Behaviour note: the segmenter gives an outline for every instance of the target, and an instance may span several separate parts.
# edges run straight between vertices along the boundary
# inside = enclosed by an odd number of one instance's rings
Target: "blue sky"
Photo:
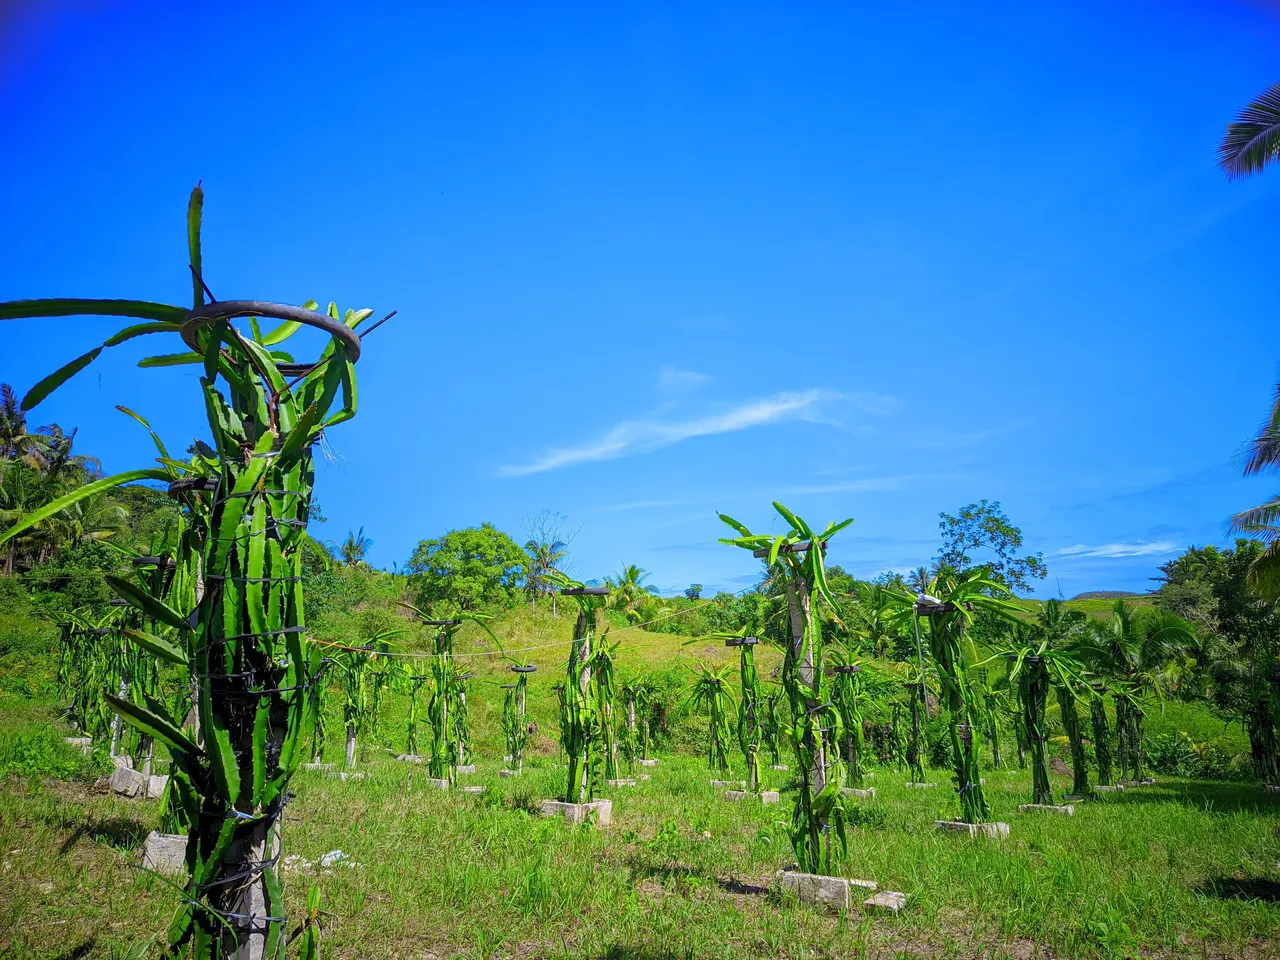
[[[920,565],[938,550],[937,515],[983,497],[1000,501],[1050,567],[1038,595],[1147,587],[1157,565],[1190,543],[1223,543],[1229,514],[1271,494],[1272,479],[1242,481],[1231,460],[1265,413],[1278,373],[1273,341],[1280,170],[1229,185],[1215,168],[1215,143],[1232,114],[1280,76],[1280,20],[1264,3],[814,4],[418,4],[48,3],[8,4],[0,22],[0,299],[56,295],[148,298],[183,304],[189,295],[182,226],[187,193],[198,179],[206,187],[205,275],[217,297],[328,301],[400,314],[366,341],[359,417],[329,435],[335,458],[318,471],[324,540],[364,525],[376,565],[404,564],[418,539],[488,520],[519,536],[521,517],[550,508],[578,527],[572,570],[587,579],[636,562],[666,591],[695,581],[736,591],[756,579],[750,557],[719,544],[718,509],[766,531],[781,527],[768,504],[778,498],[814,523],[854,516],[830,557],[861,576]],[[203,432],[193,369],[137,371],[138,343],[106,356],[37,410],[35,420],[73,426],[111,472],[147,463],[150,441],[113,406],[138,409],[176,446]],[[110,320],[0,326],[0,378],[22,389],[113,330]]]

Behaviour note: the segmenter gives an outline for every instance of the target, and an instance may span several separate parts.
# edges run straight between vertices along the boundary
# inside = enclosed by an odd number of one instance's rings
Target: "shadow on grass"
[[[96,942],[92,937],[82,943],[56,956],[53,960],[81,960],[91,954]]]
[[[1198,892],[1205,895],[1227,900],[1256,901],[1271,903],[1280,902],[1280,881],[1261,878],[1252,878],[1216,877],[1208,880],[1198,888]]]
[[[1137,805],[1161,803],[1176,803],[1222,813],[1251,812],[1280,815],[1280,794],[1265,793],[1259,784],[1206,781],[1184,781],[1163,783],[1159,781],[1152,785],[1129,787],[1123,792],[1107,794],[1102,802],[1108,805]]]
[[[148,829],[143,822],[134,818],[112,817],[106,819],[82,823],[77,826],[60,848],[59,855],[64,856],[84,837],[96,842],[103,842],[129,852],[134,851],[140,847],[148,834]]]

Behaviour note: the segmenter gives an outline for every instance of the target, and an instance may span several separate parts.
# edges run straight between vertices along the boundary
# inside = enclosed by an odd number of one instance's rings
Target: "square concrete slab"
[[[446,778],[424,778],[424,785],[430,788],[444,790],[448,790],[450,786],[450,781]]]
[[[882,891],[875,894],[863,902],[864,908],[870,912],[882,912],[896,915],[906,907],[908,900],[907,896],[903,893],[891,891]]]
[[[978,824],[971,824],[960,821],[935,821],[935,829],[944,832],[950,832],[966,834],[972,837],[985,837],[991,839],[1004,839],[1009,836],[1010,828],[1008,824],[1001,822]]]
[[[456,774],[472,774],[476,773],[476,768],[474,764],[465,765],[456,767]]]
[[[641,766],[652,767],[657,766],[659,762],[657,759],[641,759],[639,762]]]
[[[147,837],[144,845],[141,865],[144,870],[150,870],[166,876],[183,876],[186,872],[185,856],[188,837],[184,835],[169,835],[152,831]]]
[[[764,805],[775,804],[779,802],[779,793],[776,791],[761,791],[758,793],[752,793],[747,791],[733,790],[728,790],[725,794],[725,800],[738,801],[752,799],[757,799]]]
[[[846,787],[841,789],[842,795],[863,799],[874,799],[876,795],[875,788],[862,789],[856,788]]]
[[[1268,784],[1264,786],[1265,792],[1274,793],[1280,793],[1280,785],[1272,784]]]
[[[608,800],[599,800],[582,804],[568,803],[556,800],[543,800],[540,811],[541,815],[550,817],[559,816],[573,824],[593,822],[602,827],[610,826],[611,821],[612,802]]]
[[[163,795],[168,783],[169,775],[153,775],[148,778],[147,795],[148,799],[160,799]]]
[[[608,779],[605,781],[607,786],[612,787],[632,787],[636,786],[637,782],[635,779],[629,778],[622,778],[618,779]]]
[[[714,787],[724,787],[743,790],[747,787],[745,781],[737,781],[713,779],[709,783]]]
[[[1036,812],[1057,814],[1067,816],[1074,816],[1074,806],[1070,805],[1030,804],[1023,804],[1019,806],[1019,811],[1025,813],[1032,813]]]
[[[504,778],[508,778],[515,777],[518,772],[507,769],[503,769],[499,771],[499,777]]]
[[[85,755],[89,755],[92,751],[92,739],[88,737],[65,737],[64,742],[68,745],[78,750]]]
[[[1124,792],[1125,787],[1119,783],[1114,785],[1098,785],[1093,788],[1094,792],[1097,793]]]
[[[406,754],[402,754],[397,757],[397,761],[419,764],[425,761],[424,757],[418,755]]]
[[[464,785],[459,788],[462,792],[473,795],[482,795],[485,787],[478,785]]]
[[[936,788],[938,783],[922,783],[908,782],[904,785],[908,788],[924,789],[929,788]]]
[[[771,770],[785,772],[789,770],[788,765],[784,764],[775,764],[770,767]]]
[[[325,763],[315,762],[313,763],[305,763],[301,764],[301,769],[320,772],[332,770],[334,769],[334,763]]]

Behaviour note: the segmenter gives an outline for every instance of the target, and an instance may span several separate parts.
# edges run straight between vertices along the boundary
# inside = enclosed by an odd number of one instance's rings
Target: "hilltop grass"
[[[906,790],[902,774],[875,769],[876,801],[858,805],[848,853],[838,872],[910,894],[912,906],[898,918],[826,912],[779,898],[772,890],[774,872],[792,861],[786,827],[792,794],[785,773],[765,772],[784,793],[781,807],[729,802],[711,785],[702,759],[667,755],[637,788],[612,790],[614,826],[575,828],[531,815],[539,800],[559,794],[563,775],[554,756],[534,756],[520,780],[500,780],[498,754],[487,744],[472,782],[487,788],[481,797],[423,789],[424,771],[386,757],[361,765],[368,777],[344,782],[302,772],[285,817],[284,852],[313,861],[339,848],[360,866],[286,872],[286,895],[291,915],[300,916],[308,884],[319,881],[329,913],[324,941],[328,957],[697,957],[788,956],[1086,957],[1175,956],[1271,957],[1280,951],[1280,800],[1251,785],[1172,780],[1080,806],[1074,818],[1017,813],[1030,794],[1029,772],[987,772],[993,814],[1014,826],[1008,842],[973,841],[933,833],[932,820],[954,814],[957,804],[944,770],[930,772],[938,790]],[[89,780],[10,775],[0,781],[0,957],[122,956],[164,928],[179,896],[177,889],[136,869],[142,841],[158,820],[155,802],[126,802],[91,788]],[[49,724],[50,708],[6,703],[2,723],[9,733]],[[1053,777],[1055,791],[1067,789],[1067,777]]]

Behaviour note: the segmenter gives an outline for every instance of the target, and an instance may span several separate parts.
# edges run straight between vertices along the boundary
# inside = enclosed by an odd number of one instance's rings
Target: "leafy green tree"
[[[686,599],[693,601],[700,600],[703,585],[699,583],[693,583],[684,590],[684,595]]]
[[[956,516],[941,512],[939,526],[944,540],[937,563],[961,572],[980,564],[987,569],[987,578],[1014,591],[1029,591],[1031,579],[1042,579],[1048,574],[1041,553],[1018,557],[1023,544],[1022,531],[1002,512],[1000,502],[983,500],[963,507]],[[985,558],[975,562],[972,554],[981,550]]]
[[[409,586],[419,606],[434,610],[449,608],[473,612],[491,606],[510,606],[517,601],[524,582],[529,557],[509,536],[487,522],[481,526],[449,531],[443,537],[420,541],[406,568],[409,578]]]

